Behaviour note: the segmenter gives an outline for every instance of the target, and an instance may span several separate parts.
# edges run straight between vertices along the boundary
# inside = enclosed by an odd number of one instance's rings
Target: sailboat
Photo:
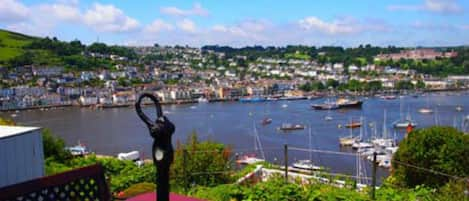
[[[417,125],[417,123],[411,118],[409,108],[408,109],[407,114],[405,118],[403,118],[402,113],[402,101],[401,99],[400,108],[400,119],[396,120],[393,124],[395,128],[406,128],[410,125],[412,127],[416,127]]]
[[[311,125],[309,128],[309,152],[310,154],[309,159],[305,160],[299,160],[292,164],[294,165],[291,165],[295,168],[309,170],[322,170],[323,168],[319,166],[314,165],[312,158],[312,151],[311,132]]]
[[[374,147],[372,146],[374,145],[368,142],[364,142],[363,139],[364,138],[363,135],[364,135],[363,132],[366,132],[366,128],[361,127],[360,130],[360,134],[359,139],[352,144],[352,148],[355,149],[361,149]],[[360,122],[361,124],[363,120],[363,119],[361,117]]]
[[[324,119],[327,121],[329,121],[333,120],[332,116],[330,114],[330,109],[329,109],[327,114]]]
[[[419,109],[418,112],[424,114],[429,114],[433,113],[433,111],[430,107],[429,104],[429,95],[427,95],[427,106]]]
[[[382,135],[380,138],[376,138],[372,140],[372,144],[379,147],[389,147],[393,145],[394,144],[394,140],[389,138],[387,133],[386,118],[386,110],[384,110],[384,118],[383,122]]]
[[[265,160],[265,156],[263,151],[261,142],[257,131],[255,122],[253,120],[254,133],[253,131],[254,137],[254,150],[255,152],[259,151],[261,156],[261,158],[258,158],[255,153],[251,154],[244,155],[240,157],[241,158],[236,161],[239,164],[252,164],[262,162],[266,161]]]
[[[340,137],[339,140],[339,144],[342,146],[351,146],[358,140],[358,136],[353,137],[353,131],[351,127],[349,130],[349,136],[344,137]]]

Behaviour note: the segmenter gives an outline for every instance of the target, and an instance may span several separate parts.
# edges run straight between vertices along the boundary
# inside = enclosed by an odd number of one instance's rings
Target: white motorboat
[[[204,97],[200,97],[197,99],[198,103],[205,103],[209,102],[207,98]]]
[[[313,160],[298,160],[297,162],[293,163],[292,167],[293,166],[295,168],[307,170],[322,170],[323,168],[319,166],[313,165],[315,164],[311,161]]]
[[[406,128],[410,125],[412,127],[416,127],[418,125],[415,121],[408,119],[405,120],[400,122],[395,122],[394,125],[395,128]]]
[[[354,136],[346,136],[348,137],[343,137],[339,138],[339,142],[341,146],[351,146],[359,140],[358,136],[352,137]]]
[[[366,142],[356,142],[352,144],[352,148],[354,149],[358,149],[369,148],[373,147],[373,144]]]
[[[246,165],[253,164],[261,162],[263,162],[266,160],[259,158],[258,158],[254,155],[244,155],[246,156],[242,156],[239,160],[235,161],[239,164],[244,164]]]
[[[417,111],[420,113],[425,114],[429,114],[433,113],[433,110],[429,108],[422,108]]]

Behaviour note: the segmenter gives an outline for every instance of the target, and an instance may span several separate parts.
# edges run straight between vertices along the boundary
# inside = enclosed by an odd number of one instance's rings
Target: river
[[[283,145],[287,144],[291,147],[306,148],[310,147],[308,129],[291,132],[286,134],[276,130],[283,123],[300,123],[312,128],[311,142],[311,148],[339,152],[351,152],[341,148],[338,143],[338,138],[349,134],[349,129],[339,128],[339,124],[343,125],[348,122],[351,117],[357,120],[361,115],[368,122],[375,122],[380,134],[382,129],[384,109],[387,111],[387,125],[390,135],[395,134],[391,124],[402,115],[409,113],[418,123],[418,128],[427,127],[435,124],[452,126],[456,120],[458,126],[461,118],[469,113],[469,95],[465,93],[441,93],[429,94],[417,98],[408,96],[391,100],[385,100],[377,98],[365,98],[362,109],[336,110],[329,112],[334,120],[325,122],[324,117],[329,111],[319,111],[311,109],[310,104],[323,102],[324,99],[313,100],[283,101],[256,103],[243,103],[233,102],[178,105],[166,105],[163,109],[168,118],[176,124],[176,131],[172,141],[175,145],[177,141],[184,142],[190,134],[195,131],[202,140],[212,140],[230,145],[234,151],[248,153],[253,152],[254,146],[254,125],[255,125],[267,159],[272,162],[283,163]],[[143,152],[145,156],[149,156],[152,140],[147,129],[136,114],[134,108],[116,108],[99,110],[71,107],[44,111],[38,110],[18,112],[14,120],[22,125],[33,126],[38,126],[51,129],[54,134],[64,139],[68,145],[75,145],[79,141],[98,154],[116,155],[117,153],[138,150]],[[322,153],[312,153],[312,159],[319,165],[327,167],[333,172],[356,175],[356,158],[352,156]],[[306,159],[310,157],[310,153],[290,150],[289,155],[289,162],[293,163],[297,159]],[[418,109],[428,105],[436,110],[434,114],[418,114]],[[273,119],[271,124],[262,127],[260,123],[265,116]],[[388,175],[388,170],[379,168],[378,173],[380,177]],[[404,131],[396,131],[396,139],[401,140],[404,136]],[[367,176],[370,176],[370,163],[366,161]],[[455,108],[460,105],[466,110],[458,112]],[[154,109],[146,106],[145,111],[150,114]],[[12,113],[1,113],[2,116],[10,116]],[[359,135],[359,129],[354,129],[354,134]],[[368,137],[372,133],[368,130]]]

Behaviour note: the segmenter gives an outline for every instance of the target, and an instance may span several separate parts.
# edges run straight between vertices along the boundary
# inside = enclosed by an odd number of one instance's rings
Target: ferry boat
[[[302,130],[306,127],[304,125],[298,124],[293,124],[285,123],[281,125],[282,126],[278,128],[279,130],[284,131],[300,130]]]
[[[363,101],[359,100],[353,100],[342,98],[339,99],[335,101],[337,102],[332,102],[326,101],[325,103],[321,104],[313,104],[312,107],[313,108],[317,110],[328,110],[346,108],[361,108]]]

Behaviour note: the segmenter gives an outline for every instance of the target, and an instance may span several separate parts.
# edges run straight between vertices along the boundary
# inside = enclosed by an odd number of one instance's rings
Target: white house
[[[44,158],[42,137],[39,127],[4,126],[0,126],[0,159],[1,163],[0,168],[0,188],[6,186],[38,178],[43,177],[45,173],[44,162]]]

